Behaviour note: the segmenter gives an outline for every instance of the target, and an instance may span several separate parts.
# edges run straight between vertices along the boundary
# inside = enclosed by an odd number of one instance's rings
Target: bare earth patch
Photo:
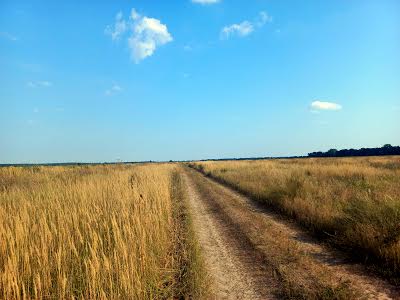
[[[203,200],[198,191],[190,175],[183,173],[189,196],[189,204],[192,216],[194,229],[200,244],[207,270],[211,278],[211,295],[217,299],[273,299],[270,285],[264,285],[269,283],[263,268],[257,264],[258,258],[253,256],[253,251],[244,245],[242,241],[235,240],[230,228],[218,219],[218,212],[210,206],[208,202]]]

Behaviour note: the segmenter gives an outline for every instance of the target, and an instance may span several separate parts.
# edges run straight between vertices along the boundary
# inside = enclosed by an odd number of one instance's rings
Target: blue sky
[[[301,155],[319,149],[381,146],[386,143],[400,145],[400,2],[396,0],[308,1],[257,0],[251,1],[208,0],[144,1],[38,1],[0,0],[0,163],[25,163],[80,161],[86,162],[194,159],[232,157]]]

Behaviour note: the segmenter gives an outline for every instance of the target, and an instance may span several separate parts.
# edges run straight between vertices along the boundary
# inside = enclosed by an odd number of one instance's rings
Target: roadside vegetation
[[[400,262],[400,157],[365,157],[363,158],[321,158],[244,161],[200,162],[190,164],[196,169],[216,179],[294,219],[321,237],[353,254],[358,260],[369,263],[373,263],[376,269],[391,279],[394,283],[399,284]]]
[[[199,298],[204,292],[204,275],[197,245],[194,239],[189,218],[185,206],[185,196],[176,165],[168,164],[55,167],[8,167],[0,169],[0,299],[136,299]]]
[[[198,199],[207,205],[205,209],[196,211],[197,214],[211,214],[223,225],[223,232],[230,249],[241,254],[235,259],[242,262],[236,265],[233,271],[229,263],[225,262],[226,276],[232,276],[228,273],[247,273],[240,278],[245,277],[254,284],[253,288],[259,292],[269,292],[269,295],[262,295],[267,299],[276,297],[280,299],[322,299],[326,300],[373,299],[378,295],[372,286],[361,281],[356,276],[352,277],[347,273],[315,258],[315,256],[323,255],[327,260],[332,260],[329,254],[319,247],[310,243],[305,243],[292,236],[298,236],[300,232],[295,232],[266,213],[259,211],[244,198],[240,197],[192,170],[187,172],[199,195]],[[232,298],[241,298],[240,291],[231,288]],[[223,262],[227,258],[223,256],[218,257],[219,253],[214,252],[216,257]],[[227,259],[234,261],[235,257]],[[225,290],[221,286],[219,290]]]

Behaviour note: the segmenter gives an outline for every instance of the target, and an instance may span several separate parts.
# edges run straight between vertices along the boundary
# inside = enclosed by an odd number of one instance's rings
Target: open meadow
[[[10,167],[0,168],[0,299],[142,299],[196,297],[200,291],[201,277],[201,264],[198,260],[196,246],[193,241],[184,203],[184,196],[180,180],[175,165],[162,164],[154,165],[73,166],[59,167]]]
[[[348,251],[355,257],[363,262],[372,263],[383,273],[390,277],[398,277],[400,270],[400,157],[387,157],[329,158],[228,161],[219,161],[197,162],[190,165],[205,174],[239,191],[285,215],[296,220],[308,229],[338,246]]]
[[[361,158],[324,158],[224,161],[98,165],[7,167],[0,168],[0,299],[261,299],[399,299],[400,239],[400,157],[366,157]]]

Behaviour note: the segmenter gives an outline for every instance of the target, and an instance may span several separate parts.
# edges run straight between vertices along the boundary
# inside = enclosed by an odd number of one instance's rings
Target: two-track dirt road
[[[400,299],[399,290],[384,281],[369,275],[361,265],[348,262],[342,255],[323,246],[295,225],[266,210],[247,198],[189,168],[184,168],[182,173],[188,194],[190,212],[192,216],[195,233],[199,241],[207,270],[211,278],[211,293],[215,299],[278,299],[284,297],[300,297],[316,299]]]

